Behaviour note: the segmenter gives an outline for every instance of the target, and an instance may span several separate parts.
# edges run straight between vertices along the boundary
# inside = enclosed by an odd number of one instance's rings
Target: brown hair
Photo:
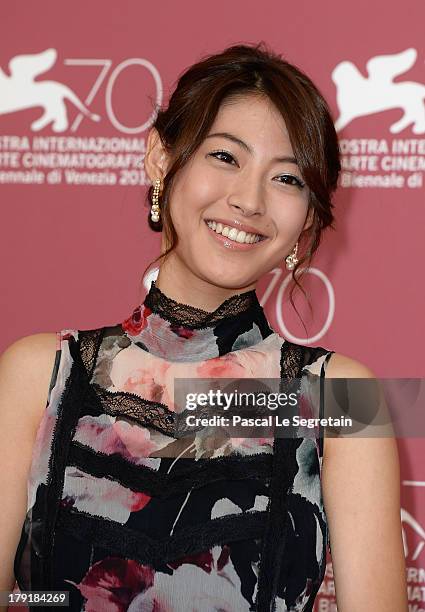
[[[291,297],[296,285],[305,293],[298,281],[301,275],[298,270],[303,263],[310,265],[313,255],[320,243],[323,230],[329,226],[334,230],[331,195],[336,190],[339,173],[341,169],[339,145],[330,110],[323,96],[307,75],[272,51],[262,41],[255,45],[234,45],[217,54],[207,56],[188,68],[180,77],[166,109],[160,109],[152,126],[158,131],[162,143],[170,158],[170,164],[164,182],[160,200],[161,218],[160,223],[152,223],[149,212],[148,223],[152,230],[165,232],[167,250],[148,265],[144,272],[158,260],[166,257],[177,246],[178,238],[170,216],[169,198],[174,180],[178,172],[189,160],[208,134],[223,101],[236,96],[247,94],[257,94],[267,96],[281,114],[286,124],[294,154],[303,177],[310,191],[309,210],[313,209],[312,225],[300,237],[298,256],[299,261],[291,273],[295,284],[290,291],[290,303],[297,310]],[[153,186],[149,187],[147,194],[147,203],[151,206]]]

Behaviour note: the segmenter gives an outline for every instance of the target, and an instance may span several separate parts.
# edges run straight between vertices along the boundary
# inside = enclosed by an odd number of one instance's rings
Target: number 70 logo
[[[95,98],[104,82],[106,81],[105,98],[105,103],[106,113],[110,121],[115,128],[124,133],[131,134],[137,134],[147,130],[154,120],[156,113],[156,109],[161,105],[163,97],[163,87],[160,75],[155,66],[147,60],[142,58],[129,58],[116,66],[111,73],[112,60],[108,59],[68,59],[63,62],[67,65],[94,66],[99,66],[101,69],[87,96],[84,101],[87,106],[91,104]],[[141,124],[134,126],[128,126],[119,121],[113,106],[112,98],[117,79],[127,69],[135,66],[139,66],[148,71],[154,80],[155,88],[155,108],[149,117]],[[79,126],[84,116],[80,111],[70,127],[71,131],[75,132]]]

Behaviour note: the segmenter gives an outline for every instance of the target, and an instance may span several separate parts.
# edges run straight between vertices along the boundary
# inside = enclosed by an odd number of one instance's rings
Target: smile
[[[266,239],[266,237],[260,234],[252,233],[237,229],[237,228],[225,225],[219,222],[212,220],[205,220],[207,226],[216,234],[228,239],[228,240],[237,244],[248,246],[262,241]]]

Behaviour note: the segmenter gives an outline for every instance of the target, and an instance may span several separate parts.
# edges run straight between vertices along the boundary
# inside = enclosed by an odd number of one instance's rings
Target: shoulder
[[[60,348],[60,332],[47,332],[45,333],[38,333],[22,337],[16,340],[6,348],[0,357],[0,366],[2,371],[7,370],[9,374],[18,375],[24,371],[30,376],[43,370],[43,366],[54,361],[57,349]]]
[[[0,391],[1,411],[3,415],[6,410],[18,410],[36,418],[40,415],[44,408],[47,397],[49,385],[57,354],[60,347],[60,332],[46,332],[21,337],[8,346],[0,356]]]
[[[365,364],[348,356],[338,353],[332,352],[329,358],[325,374],[326,378],[376,378],[376,376],[372,370]]]
[[[370,384],[376,385],[379,393],[379,382],[373,370],[364,363],[346,355],[338,353],[332,353],[329,357],[328,363],[325,372],[325,379],[367,379],[371,380],[362,387],[355,383],[350,392],[358,394],[360,391],[365,396],[364,401],[370,401],[370,397],[375,397],[370,393],[371,389]],[[341,438],[337,437],[327,437],[324,446],[324,457],[335,456],[339,461],[344,454],[351,456],[361,448],[364,454],[366,448],[374,446],[380,447],[387,446],[393,446],[393,442],[390,441],[391,436],[387,433],[386,438],[373,436],[369,433],[364,439],[355,434]],[[333,393],[331,387],[326,387],[324,401],[332,404],[333,398]],[[367,411],[367,405],[363,408]],[[369,409],[373,410],[372,405]],[[376,441],[371,442],[372,438]]]
[[[358,432],[336,437],[326,437],[324,447],[324,460],[328,473],[334,473],[347,463],[352,463],[354,455],[356,459],[351,469],[353,478],[364,478],[364,470],[373,465],[377,469],[381,469],[383,474],[385,469],[392,471],[393,483],[397,481],[398,473],[398,450],[391,423],[391,418],[387,413],[386,403],[378,380],[374,372],[365,364],[348,356],[332,352],[325,373],[325,378],[369,379],[380,396],[380,414],[385,416],[382,422],[387,424],[379,429],[371,417],[370,429],[363,428],[361,437]],[[376,395],[370,392],[371,388],[368,382],[364,387],[354,386],[353,393],[363,393],[362,398],[364,414],[370,409],[370,414],[375,414],[376,407],[374,403]],[[324,400],[332,403],[332,391],[330,387],[326,387]]]

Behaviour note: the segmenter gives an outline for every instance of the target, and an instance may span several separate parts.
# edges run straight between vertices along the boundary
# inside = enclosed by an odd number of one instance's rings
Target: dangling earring
[[[152,199],[151,214],[151,218],[152,222],[157,223],[160,221],[160,209],[158,201],[161,182],[161,179],[156,179],[153,192]]]
[[[285,261],[286,263],[286,268],[289,270],[293,270],[298,261],[297,256],[296,258],[298,247],[298,242],[297,242],[294,248],[292,253],[286,257]]]

